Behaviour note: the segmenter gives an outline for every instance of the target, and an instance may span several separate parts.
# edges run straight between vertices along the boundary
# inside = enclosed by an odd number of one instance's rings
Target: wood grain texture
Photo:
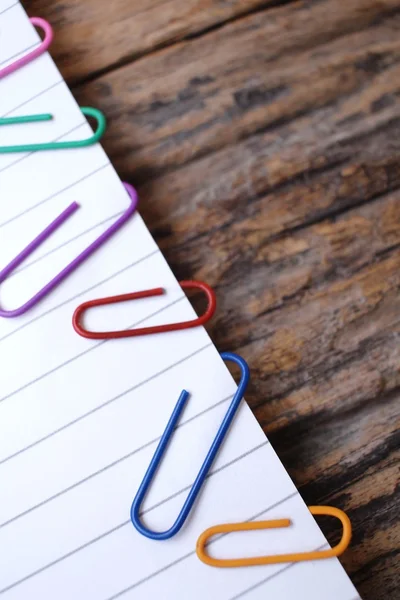
[[[282,177],[286,161],[290,169],[294,153],[298,161],[307,159],[310,144],[341,142],[367,131],[398,110],[394,103],[400,56],[399,28],[400,9],[398,0],[347,0],[339,12],[336,0],[318,1],[292,4],[249,16],[199,38],[177,44],[100,78],[78,92],[80,103],[102,102],[112,123],[105,143],[120,172],[131,172],[134,160],[137,182],[158,175],[164,170],[173,169],[226,148],[237,155],[242,167],[247,165],[249,158],[261,160],[277,151],[279,160],[273,165]],[[265,165],[262,181],[272,180],[271,166]],[[253,136],[264,132],[259,149]],[[373,102],[378,115],[368,118]],[[322,162],[324,146],[316,148]],[[235,145],[249,139],[250,147]],[[215,171],[222,173],[219,164]]]
[[[240,352],[250,363],[253,378],[246,398],[308,504],[331,503],[346,509],[354,524],[353,544],[341,560],[365,600],[395,600],[400,597],[399,550],[400,298],[400,0],[312,0],[296,2],[218,1],[178,3],[174,0],[94,2],[32,0],[30,10],[54,21],[58,38],[54,56],[71,82],[80,81],[73,91],[81,104],[92,104],[104,110],[110,122],[104,145],[122,177],[139,187],[142,214],[178,278],[206,279],[216,289],[220,308],[208,331],[219,349]],[[333,542],[338,534],[335,522],[321,521]]]
[[[246,14],[274,4],[283,4],[289,0],[184,0],[146,0],[142,2],[129,0],[84,0],[53,1],[55,0],[31,0],[29,7],[30,13],[45,14],[57,30],[57,34],[52,53],[65,78],[75,81],[90,74],[109,70],[175,41],[194,36]],[[69,60],[72,40],[74,51],[74,60]]]

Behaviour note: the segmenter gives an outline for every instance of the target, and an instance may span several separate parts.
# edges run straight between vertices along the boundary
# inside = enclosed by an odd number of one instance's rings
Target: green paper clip
[[[29,152],[51,150],[78,148],[89,146],[99,141],[106,129],[106,120],[104,114],[99,110],[89,107],[82,107],[81,110],[84,115],[92,117],[97,121],[97,128],[95,133],[89,138],[77,141],[54,142],[50,142],[30,144],[24,144],[12,146],[0,146],[0,153],[6,153]],[[7,125],[45,121],[51,120],[54,117],[50,114],[37,114],[24,116],[0,118],[0,126]]]

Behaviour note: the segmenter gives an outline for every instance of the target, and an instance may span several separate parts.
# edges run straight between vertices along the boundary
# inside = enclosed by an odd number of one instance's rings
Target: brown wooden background
[[[33,0],[24,2],[28,13],[50,19],[57,33],[52,53],[79,102],[103,109],[110,122],[104,145],[122,178],[139,187],[142,214],[178,278],[202,278],[216,288],[220,309],[209,330],[218,349],[240,352],[250,363],[253,381],[246,398],[308,504],[327,503],[346,509],[354,524],[353,544],[341,560],[365,600],[400,599],[399,542],[400,282],[400,0]],[[321,523],[333,542],[339,527],[329,521]]]

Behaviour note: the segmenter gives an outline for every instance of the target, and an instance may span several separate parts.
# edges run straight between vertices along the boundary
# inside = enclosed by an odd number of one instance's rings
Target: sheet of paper
[[[0,595],[7,600],[70,600],[197,599],[352,600],[360,598],[337,559],[304,563],[236,569],[214,569],[201,563],[195,553],[196,538],[205,528],[221,522],[290,517],[294,526],[284,530],[229,535],[216,540],[209,549],[215,556],[228,557],[326,548],[327,542],[244,401],[191,515],[180,533],[168,541],[156,542],[139,535],[130,522],[130,505],[182,388],[192,394],[167,454],[144,505],[144,522],[154,530],[166,530],[174,521],[237,387],[204,328],[127,340],[91,341],[76,335],[71,324],[72,313],[80,302],[98,297],[161,286],[167,290],[165,296],[94,310],[88,314],[88,327],[105,329],[157,324],[192,318],[195,314],[138,213],[121,230],[40,304],[18,319],[0,319]],[[81,205],[78,211],[1,285],[1,307],[10,309],[19,306],[47,282],[114,221],[129,204],[126,192],[100,144],[85,149],[24,154],[0,154],[0,270],[73,200]],[[52,112],[52,122],[1,127],[0,145],[42,141],[84,139],[91,130],[48,54],[0,81],[0,116]],[[7,64],[39,42],[39,38],[20,4],[14,0],[0,0],[0,65]]]

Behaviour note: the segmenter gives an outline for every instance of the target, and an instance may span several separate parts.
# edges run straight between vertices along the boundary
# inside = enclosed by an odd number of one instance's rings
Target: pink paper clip
[[[15,61],[11,64],[1,69],[0,70],[0,79],[14,72],[35,59],[47,51],[52,42],[54,35],[51,25],[44,19],[37,17],[31,17],[30,22],[36,27],[38,27],[44,31],[45,36],[40,45],[26,55]]]

